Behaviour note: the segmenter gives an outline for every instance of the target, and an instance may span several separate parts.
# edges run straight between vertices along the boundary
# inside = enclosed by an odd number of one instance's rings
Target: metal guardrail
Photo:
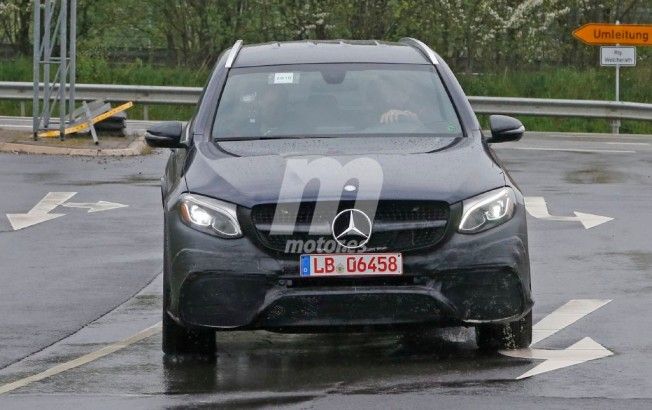
[[[476,114],[495,114],[568,117],[602,118],[612,120],[630,119],[652,121],[652,104],[625,102],[586,100],[541,99],[531,98],[497,97],[486,97],[472,96],[468,98]],[[146,121],[148,116],[147,105],[154,104],[195,105],[203,89],[199,87],[178,87],[156,86],[88,84],[76,84],[76,99],[80,101],[87,101],[101,99],[110,102],[118,102],[131,101],[145,106],[144,115]],[[32,83],[22,82],[0,82],[0,100],[21,100],[21,115],[25,116],[25,102],[32,99]]]
[[[613,119],[652,120],[652,104],[643,103],[594,100],[549,99],[502,97],[476,97],[468,97],[475,112],[479,114],[505,114],[562,117],[579,117]]]
[[[180,87],[158,86],[124,85],[100,84],[76,84],[75,89],[76,93],[75,97],[77,101],[91,101],[101,99],[108,102],[120,102],[131,101],[144,106],[144,119],[148,120],[148,113],[147,106],[155,104],[188,105],[196,104],[202,91],[201,87]],[[21,100],[21,116],[26,116],[25,102],[32,100],[33,92],[33,84],[25,82],[0,82],[0,100]]]

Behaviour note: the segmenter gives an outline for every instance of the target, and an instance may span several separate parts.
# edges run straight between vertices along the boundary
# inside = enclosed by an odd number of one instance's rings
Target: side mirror
[[[525,131],[525,128],[519,120],[512,117],[501,115],[491,115],[490,118],[491,138],[486,141],[489,143],[496,143],[512,141],[517,141],[521,139]]]
[[[148,129],[145,135],[146,142],[150,147],[159,148],[185,148],[186,146],[181,140],[183,129],[182,123],[177,121],[171,121],[169,122],[163,122]]]

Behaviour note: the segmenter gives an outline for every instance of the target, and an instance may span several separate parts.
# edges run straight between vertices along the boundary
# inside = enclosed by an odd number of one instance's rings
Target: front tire
[[[162,324],[162,349],[165,354],[170,355],[190,354],[199,355],[214,355],[216,351],[216,335],[215,331],[207,329],[189,329],[177,324],[164,310]]]
[[[170,304],[170,292],[168,282],[170,278],[170,273],[168,257],[168,233],[164,222],[164,258],[163,269],[164,273],[163,284],[162,335],[162,350],[167,355],[193,354],[194,355],[215,355],[216,351],[216,331],[209,329],[189,329],[178,324],[171,318],[167,312]]]
[[[481,350],[488,351],[493,351],[507,349],[516,349],[527,348],[531,344],[532,336],[532,312],[530,311],[527,315],[518,320],[501,325],[491,324],[480,325],[476,326],[476,343]]]

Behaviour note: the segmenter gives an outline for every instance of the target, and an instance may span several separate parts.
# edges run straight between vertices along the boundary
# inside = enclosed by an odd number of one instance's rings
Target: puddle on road
[[[59,180],[63,177],[63,173],[59,171],[51,170],[53,171],[41,172],[22,172],[14,174],[18,177],[22,178],[24,182],[29,183],[51,183],[55,182]]]
[[[160,186],[160,177],[151,177],[143,175],[137,174],[132,174],[119,179],[111,180],[86,180],[67,182],[66,185],[77,186],[94,186],[114,184],[123,185],[148,186]]]
[[[288,334],[260,331],[218,332],[217,337],[218,355],[207,359],[192,357],[165,357],[161,351],[161,333],[157,334],[99,359],[21,388],[22,393],[55,394],[74,394],[83,393],[117,395],[206,395],[212,403],[260,403],[272,405],[278,400],[301,401],[331,393],[342,394],[416,392],[434,389],[460,389],[493,392],[497,384],[514,383],[514,378],[531,366],[531,361],[480,352],[475,346],[473,328],[422,328],[415,332],[326,333],[322,334]],[[106,346],[109,334],[127,318],[150,324],[159,319],[161,298],[158,292],[160,283],[153,282],[148,288],[102,322],[88,328],[88,334],[49,354],[48,366],[58,364]],[[34,362],[25,367],[32,375],[44,369],[43,358],[34,357]],[[90,341],[98,342],[94,346],[78,343]]]
[[[261,331],[228,332],[218,333],[218,356],[209,359],[194,357],[164,357],[160,349],[160,334],[93,362],[24,388],[23,392],[70,394],[82,392],[97,394],[126,394],[207,395],[221,403],[262,401],[271,405],[277,400],[301,401],[328,394],[378,394],[425,391],[435,389],[472,389],[476,391],[492,391],[496,386],[515,382],[514,377],[531,365],[531,361],[506,358],[497,354],[482,353],[476,349],[471,328],[436,329],[417,336],[399,333],[313,334],[281,334]]]
[[[139,311],[149,309],[160,309],[162,304],[161,295],[155,294],[144,294],[140,295],[136,295],[131,301],[130,305],[124,309],[128,311]]]
[[[616,171],[609,170],[606,165],[601,165],[597,164],[594,166],[589,168],[567,172],[564,177],[565,182],[576,184],[604,184],[621,182],[625,180],[624,174]]]
[[[218,356],[214,363],[198,360],[165,358],[163,362],[166,393],[206,393],[260,391],[323,391],[343,393],[379,393],[395,391],[418,391],[438,387],[473,387],[497,381],[503,382],[513,372],[501,369],[522,365],[528,362],[507,360],[501,356],[479,352],[469,337],[473,336],[472,329],[437,329],[426,336],[414,336],[392,333],[287,335],[264,332],[218,333]]]
[[[632,251],[628,252],[609,252],[605,253],[606,256],[611,257],[622,257],[627,258],[632,265],[635,270],[645,271],[652,268],[652,253],[648,252],[636,251]]]

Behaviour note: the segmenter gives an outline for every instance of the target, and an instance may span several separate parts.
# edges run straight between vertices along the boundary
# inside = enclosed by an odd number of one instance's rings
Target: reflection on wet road
[[[468,383],[478,383],[478,371],[489,371],[513,366],[515,362],[505,360],[497,355],[483,356],[469,340],[473,333],[464,329],[435,330],[428,335],[420,337],[392,333],[288,335],[263,332],[249,332],[225,334],[218,341],[220,352],[214,363],[198,360],[164,360],[164,379],[167,393],[208,393],[250,391],[317,391],[332,390],[372,394],[402,391],[416,391],[439,385],[462,385]]]
[[[124,348],[20,388],[19,393],[51,399],[51,394],[62,393],[76,396],[81,392],[100,392],[104,395],[160,395],[165,396],[190,395],[200,401],[209,397],[209,403],[271,405],[298,403],[335,394],[393,394],[426,391],[435,388],[478,388],[515,383],[514,378],[532,365],[529,360],[508,359],[497,354],[482,354],[475,346],[473,329],[463,328],[433,329],[421,332],[399,332],[300,334],[285,334],[262,331],[218,332],[218,355],[210,359],[195,357],[164,357],[160,350],[160,332],[136,343],[125,343]],[[127,340],[142,329],[159,320],[161,305],[161,275],[135,297],[75,335],[21,362],[0,371],[0,385],[15,380],[17,376],[40,373],[49,368],[75,363],[78,357],[104,351],[107,340],[120,336]]]

